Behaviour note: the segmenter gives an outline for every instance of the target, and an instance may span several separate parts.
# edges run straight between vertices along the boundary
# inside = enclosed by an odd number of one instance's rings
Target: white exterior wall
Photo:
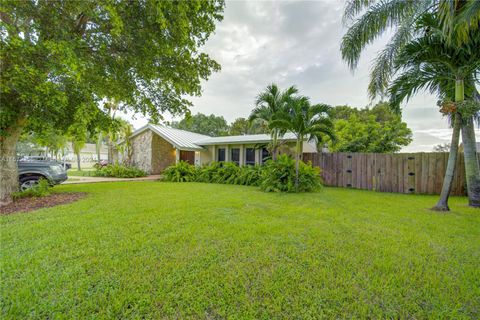
[[[205,151],[196,152],[195,157],[195,163],[198,165],[203,165],[218,160],[218,149],[223,148],[225,149],[225,155],[226,161],[231,161],[231,148],[240,148],[240,165],[245,165],[246,148],[255,148],[256,144],[229,144],[227,145],[213,145],[205,147]],[[295,152],[295,142],[290,142],[284,145],[280,148],[281,154],[286,152],[293,155]],[[304,141],[303,146],[303,152],[311,153],[312,152],[317,152],[315,145]],[[260,165],[262,151],[261,149],[255,149],[255,163]]]

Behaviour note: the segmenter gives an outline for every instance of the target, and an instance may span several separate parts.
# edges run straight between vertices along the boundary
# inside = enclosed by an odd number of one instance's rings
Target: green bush
[[[270,192],[305,192],[317,190],[321,187],[320,169],[300,161],[299,170],[299,183],[297,188],[295,184],[295,161],[290,157],[286,155],[280,155],[276,161],[269,160],[264,166],[239,166],[230,162],[213,162],[198,168],[185,162],[181,161],[177,164],[169,167],[164,171],[164,180],[175,182],[197,182],[259,186],[263,191]]]
[[[236,179],[240,170],[239,166],[231,162],[223,162],[225,163],[221,163],[221,164],[213,174],[212,179],[210,182],[214,183],[229,184],[235,184]]]
[[[216,178],[216,172],[220,169],[223,164],[222,162],[213,162],[209,164],[207,164],[199,168],[197,173],[197,177],[196,181],[198,182],[213,183]]]
[[[97,169],[92,175],[99,177],[108,177],[125,178],[145,177],[148,174],[144,171],[135,167],[124,166],[117,164],[109,165]]]
[[[235,184],[243,185],[258,186],[259,186],[261,182],[263,166],[256,165],[254,166],[241,166],[235,181]]]
[[[38,184],[30,188],[23,191],[16,192],[12,194],[14,200],[15,199],[19,199],[29,197],[43,197],[49,195],[51,192],[50,187],[51,189],[51,187],[49,183],[46,179],[39,179]]]
[[[191,182],[196,181],[197,171],[195,166],[191,165],[187,162],[183,161],[179,161],[176,165],[169,166],[164,172],[164,180],[168,181],[177,182]]]
[[[321,181],[319,168],[313,167],[310,163],[306,164],[300,160],[299,167],[299,178],[298,189],[295,184],[296,171],[295,167],[296,161],[287,155],[283,154],[278,157],[276,161],[267,161],[263,168],[261,182],[260,186],[261,190],[268,192],[306,192],[318,190],[322,186]]]

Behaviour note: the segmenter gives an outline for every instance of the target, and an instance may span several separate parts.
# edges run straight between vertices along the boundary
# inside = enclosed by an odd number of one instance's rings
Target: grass
[[[67,171],[68,176],[93,176],[93,172],[96,170],[93,168],[85,168],[87,169],[83,169],[80,171],[75,169],[71,169]]]
[[[327,188],[318,193],[302,194],[269,194],[252,187],[192,183],[121,182],[97,184],[67,185],[55,188],[57,192],[69,191],[90,192],[89,197],[76,203],[32,212],[1,217],[1,298],[2,318],[245,318],[267,319],[282,318],[480,318],[480,211],[466,207],[466,198],[451,198],[452,213],[443,214],[426,210],[435,203],[437,197],[376,193],[367,191]]]

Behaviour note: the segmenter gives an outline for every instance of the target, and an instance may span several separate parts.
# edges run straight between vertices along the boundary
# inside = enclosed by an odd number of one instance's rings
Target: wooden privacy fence
[[[368,153],[304,153],[302,159],[306,162],[311,161],[313,165],[321,168],[321,175],[326,186],[347,187],[385,192],[431,194],[440,194],[448,158],[448,153],[408,153],[390,154]],[[463,153],[459,153],[455,173],[451,195],[465,195],[465,173]]]

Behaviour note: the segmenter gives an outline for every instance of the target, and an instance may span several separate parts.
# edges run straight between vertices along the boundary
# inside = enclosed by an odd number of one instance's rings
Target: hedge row
[[[207,165],[200,167],[196,167],[183,161],[178,162],[177,164],[169,167],[164,171],[164,180],[175,182],[197,182],[259,186],[263,191],[270,192],[307,192],[319,189],[321,186],[320,170],[316,167],[312,167],[310,163],[299,162],[299,179],[298,188],[295,184],[295,161],[290,157],[286,155],[280,155],[276,161],[271,160],[261,166],[257,165],[253,166],[239,166],[230,162],[213,162]]]

